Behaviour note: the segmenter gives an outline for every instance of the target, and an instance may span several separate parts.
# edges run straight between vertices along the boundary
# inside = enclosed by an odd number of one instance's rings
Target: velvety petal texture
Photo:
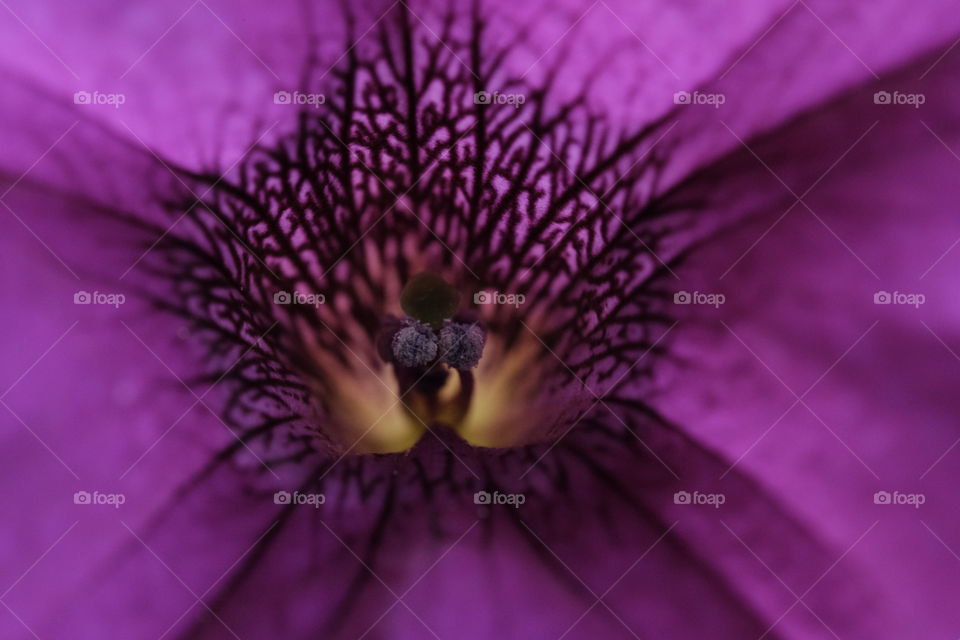
[[[955,285],[960,259],[959,15],[951,2],[578,2],[187,2],[57,4],[0,0],[0,318],[0,439],[4,452],[0,476],[0,636],[14,638],[844,638],[954,638],[960,635],[960,522],[957,518],[960,352]],[[461,301],[441,322],[414,325],[399,300],[406,283],[422,271],[440,275]],[[412,325],[425,337],[417,356],[396,359],[395,336]],[[466,359],[448,327],[473,339]]]

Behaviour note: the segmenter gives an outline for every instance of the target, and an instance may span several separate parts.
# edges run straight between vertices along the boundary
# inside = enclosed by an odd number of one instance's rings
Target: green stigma
[[[436,329],[440,327],[445,319],[452,317],[459,307],[460,297],[460,292],[438,275],[430,272],[424,272],[415,276],[406,284],[401,293],[400,300],[401,307],[407,315]]]

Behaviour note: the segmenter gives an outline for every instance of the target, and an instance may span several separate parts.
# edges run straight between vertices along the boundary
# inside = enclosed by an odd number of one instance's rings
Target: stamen
[[[446,321],[439,333],[439,348],[443,361],[458,370],[467,370],[477,366],[481,358],[485,341],[485,334],[479,326]]]
[[[393,337],[391,346],[393,355],[396,363],[405,367],[425,367],[436,359],[438,351],[438,343],[436,333],[428,326],[411,318],[407,322],[407,326],[399,330]]]

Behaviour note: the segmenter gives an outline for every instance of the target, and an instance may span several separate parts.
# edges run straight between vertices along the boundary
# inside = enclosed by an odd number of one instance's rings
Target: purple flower
[[[960,132],[957,122],[960,16],[947,2],[646,4],[625,1],[451,4],[426,2],[263,5],[203,1],[180,5],[0,3],[4,77],[0,155],[4,324],[0,411],[4,451],[0,559],[0,636],[49,638],[490,638],[948,638],[960,635],[960,523],[954,516],[960,338],[955,328]],[[400,303],[404,288],[422,272],[440,276],[415,296],[422,318]]]

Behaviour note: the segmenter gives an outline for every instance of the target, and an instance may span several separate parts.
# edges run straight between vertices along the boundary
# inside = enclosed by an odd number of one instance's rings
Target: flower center
[[[411,279],[403,289],[400,299],[401,307],[408,315],[403,318],[388,316],[384,319],[377,341],[378,353],[383,360],[393,366],[398,385],[398,393],[409,418],[424,428],[444,427],[457,428],[462,423],[469,410],[474,387],[474,378],[471,370],[479,364],[484,348],[485,334],[478,321],[468,322],[465,317],[458,315],[461,297],[459,291],[436,274],[425,272]]]

